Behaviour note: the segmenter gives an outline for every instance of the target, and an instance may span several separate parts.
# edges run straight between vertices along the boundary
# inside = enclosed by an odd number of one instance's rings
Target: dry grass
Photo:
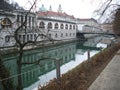
[[[62,75],[61,80],[61,81],[59,84],[56,79],[53,80],[49,82],[50,83],[46,86],[40,87],[42,88],[38,90],[87,90],[87,89],[97,77],[109,62],[112,58],[116,52],[117,51],[118,51],[120,47],[120,43],[119,45],[115,45],[106,49],[105,49],[91,58],[89,61],[86,61],[82,63],[75,68],[70,71],[67,73]]]

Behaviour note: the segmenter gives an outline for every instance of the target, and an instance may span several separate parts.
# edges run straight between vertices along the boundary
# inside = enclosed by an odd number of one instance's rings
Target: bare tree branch
[[[23,28],[23,26],[26,26],[27,21],[27,17],[28,15],[31,11],[35,4],[36,4],[37,0],[35,0],[33,4],[29,10],[26,14],[25,16],[25,20],[21,25],[21,26],[20,26],[15,30],[14,35],[16,42],[17,43],[21,46],[22,46],[22,44],[20,40],[18,38],[18,31]]]

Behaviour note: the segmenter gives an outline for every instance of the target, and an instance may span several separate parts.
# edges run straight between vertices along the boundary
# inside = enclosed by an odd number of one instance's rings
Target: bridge
[[[83,32],[77,30],[77,38],[85,39],[85,36],[83,35],[88,34],[94,34],[98,35],[96,34],[101,35],[109,35],[116,36],[120,36],[120,34],[117,34],[105,32],[99,32],[101,31],[97,32],[85,32],[81,31]]]
[[[114,35],[112,36],[116,35],[120,35],[120,34],[108,33],[101,32],[103,33],[97,32],[78,32],[76,33],[85,34],[95,34],[108,35]]]

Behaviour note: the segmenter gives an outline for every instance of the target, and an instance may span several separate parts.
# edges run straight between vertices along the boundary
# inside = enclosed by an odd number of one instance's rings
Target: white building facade
[[[11,10],[7,10],[8,8],[6,10],[2,10],[0,6],[0,43],[1,41],[0,45],[1,49],[3,47],[8,47],[17,45],[14,37],[14,33],[18,27],[20,27],[25,21],[25,23],[22,28],[18,31],[18,39],[22,42],[20,43],[24,43],[28,41],[35,41],[35,40],[39,42],[39,41],[52,39],[53,40],[68,40],[75,39],[76,37],[76,18],[74,18],[74,16],[69,15],[65,13],[62,13],[61,6],[60,4],[57,12],[52,11],[52,9],[50,5],[50,10],[45,10],[44,5],[42,5],[42,6],[38,12],[36,13],[34,13],[30,12],[27,16],[28,11],[20,9],[14,9],[12,6],[9,6],[13,8],[9,9]],[[6,3],[7,5],[8,7],[8,3]],[[4,2],[5,4],[5,1]]]
[[[77,26],[79,31],[86,32],[100,32],[101,31],[100,26],[96,20],[92,18],[87,18],[83,19],[77,19]]]
[[[0,26],[0,40],[1,44],[0,42],[0,47],[4,47],[13,46],[16,44],[14,37],[14,33],[17,28],[22,25],[22,24],[25,20],[25,16],[27,12],[26,11],[22,11],[18,10],[20,11],[5,12],[4,13],[1,9],[0,14],[0,23],[1,21]],[[35,25],[35,15],[34,13],[30,13],[28,17],[27,15],[27,21],[26,25],[27,27],[27,31],[29,28],[29,32],[27,34],[23,32],[20,30],[18,35],[19,39],[23,40],[20,42],[24,42],[27,38],[29,41],[30,37],[32,39],[30,36],[31,34],[33,38],[33,36],[34,32],[33,34],[32,31],[36,26]],[[26,37],[29,35],[29,38]]]
[[[75,39],[76,37],[76,18],[73,18],[75,17],[69,15],[65,13],[62,13],[60,6],[61,7],[60,5],[58,11],[58,12],[51,11],[51,6],[50,5],[50,9],[49,11],[45,11],[46,9],[44,11],[44,7],[43,6],[41,7],[39,12],[37,12],[37,17],[38,15],[37,20],[37,24],[38,26],[42,31],[43,32],[47,33],[49,37],[55,40],[66,40]]]
[[[77,22],[77,32],[80,33],[78,32],[89,33],[101,33],[102,29],[101,29],[99,24],[98,23],[95,19],[91,18],[79,19],[78,17]],[[84,37],[87,38],[98,36],[98,34],[85,34]]]

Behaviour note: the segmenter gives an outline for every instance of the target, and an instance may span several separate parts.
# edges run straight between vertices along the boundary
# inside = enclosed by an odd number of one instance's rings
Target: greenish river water
[[[92,39],[84,42],[80,41],[69,43],[54,47],[40,49],[36,49],[28,51],[25,51],[22,60],[22,65],[20,69],[21,69],[21,75],[20,73],[22,84],[22,88],[25,90],[37,90],[38,85],[41,84],[41,85],[46,84],[50,80],[54,78],[56,78],[56,67],[54,62],[56,57],[60,59],[60,63],[61,67],[60,66],[61,74],[65,73],[78,65],[85,60],[87,60],[87,54],[88,48],[90,51],[90,56],[92,56],[99,52],[101,50],[95,46],[97,45],[97,44],[100,38],[95,38],[97,39]],[[0,90],[4,90],[3,87],[2,81],[5,81],[3,80],[9,81],[14,88],[13,90],[17,90],[16,89],[19,84],[18,79],[18,70],[17,72],[18,66],[17,64],[18,54],[9,54],[11,55],[2,56],[2,66],[3,64],[5,68],[9,73],[9,77],[4,79],[0,79],[1,80],[0,85]],[[43,59],[44,58],[46,59]],[[37,63],[34,63],[35,62]]]

